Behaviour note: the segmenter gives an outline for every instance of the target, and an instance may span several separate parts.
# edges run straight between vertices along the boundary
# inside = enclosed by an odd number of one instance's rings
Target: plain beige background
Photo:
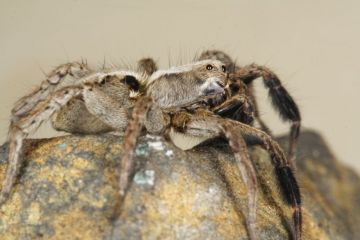
[[[303,126],[319,130],[327,139],[335,154],[343,161],[360,171],[360,151],[358,142],[360,117],[359,111],[360,69],[360,2],[355,0],[341,1],[231,1],[197,0],[177,1],[135,1],[96,1],[74,0],[52,1],[48,0],[38,1],[0,0],[0,79],[1,83],[0,96],[0,141],[5,141],[10,109],[15,101],[44,79],[43,71],[47,72],[60,63],[85,57],[92,66],[101,65],[105,59],[108,63],[134,65],[137,59],[146,56],[153,56],[163,68],[168,67],[169,60],[173,63],[190,61],[195,53],[208,48],[216,48],[226,51],[241,64],[247,64],[253,62],[266,65],[276,71],[299,104],[303,118]],[[266,94],[259,81],[257,94],[262,100],[261,110],[264,117],[275,132],[284,134],[288,129],[288,125],[282,124],[267,102]],[[44,127],[37,136],[54,136]]]

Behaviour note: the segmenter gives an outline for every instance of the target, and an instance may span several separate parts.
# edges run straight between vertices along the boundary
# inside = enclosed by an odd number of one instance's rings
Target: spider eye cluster
[[[207,66],[206,64],[206,69],[210,71],[214,69],[215,67],[213,65],[209,64]],[[222,72],[226,73],[224,72],[226,72],[226,68],[225,65],[222,65],[221,68]]]
[[[212,70],[214,67],[210,64],[209,63],[206,67],[207,70]]]

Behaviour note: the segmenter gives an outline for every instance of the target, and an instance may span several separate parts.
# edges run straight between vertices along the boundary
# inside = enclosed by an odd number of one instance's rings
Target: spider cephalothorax
[[[197,62],[179,67],[175,67],[165,71],[163,70],[154,72],[147,81],[147,95],[151,97],[161,108],[166,108],[175,107],[181,105],[185,105],[191,102],[198,100],[200,97],[213,95],[224,94],[224,87],[227,79],[225,65],[217,60],[203,60]],[[168,90],[174,88],[174,92]]]
[[[124,71],[95,72],[82,63],[71,63],[63,65],[54,70],[36,91],[20,99],[14,108],[9,133],[9,164],[0,196],[0,205],[8,199],[21,165],[21,150],[24,138],[37,129],[43,121],[51,118],[54,128],[72,133],[93,134],[114,131],[125,131],[121,166],[119,180],[119,199],[113,217],[117,217],[128,187],[133,164],[132,156],[138,136],[143,132],[165,136],[182,149],[189,149],[207,140],[218,137],[225,137],[234,153],[237,165],[248,188],[248,213],[247,222],[250,238],[256,239],[255,221],[256,217],[256,195],[257,183],[255,171],[248,154],[244,137],[249,136],[258,139],[257,143],[270,153],[281,187],[286,197],[287,202],[294,207],[295,239],[301,239],[301,213],[299,188],[288,161],[279,145],[266,133],[251,126],[254,116],[254,109],[243,81],[230,81],[225,64],[218,60],[206,59],[186,65],[158,71],[155,62],[150,59],[144,59],[139,62],[138,72]],[[74,76],[75,83],[64,88],[59,85],[66,75]],[[186,139],[187,144],[181,145],[182,139]]]

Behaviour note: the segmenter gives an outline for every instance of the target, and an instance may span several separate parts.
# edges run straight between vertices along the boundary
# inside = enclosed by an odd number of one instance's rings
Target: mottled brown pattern
[[[248,239],[244,217],[247,210],[247,189],[241,178],[232,153],[227,145],[218,141],[184,152],[161,138],[145,137],[141,138],[135,152],[136,168],[135,175],[124,203],[124,209],[120,217],[113,225],[107,220],[114,209],[117,187],[116,168],[120,162],[122,140],[117,137],[104,135],[83,137],[71,136],[40,140],[27,140],[24,147],[25,163],[21,176],[9,200],[0,209],[0,231],[1,239],[206,239]],[[313,132],[303,132],[299,142],[298,166],[297,175],[301,184],[304,204],[304,239],[356,239],[360,237],[359,225],[360,221],[360,178],[353,171],[337,162],[321,138]],[[250,148],[250,156],[253,161],[259,185],[257,204],[257,226],[259,239],[289,239],[291,224],[288,220],[292,212],[291,207],[284,205],[273,173],[268,154],[259,148]],[[0,180],[4,179],[8,147],[5,145],[0,148]],[[154,148],[155,143],[162,146],[161,151]],[[285,136],[281,142],[286,142]]]

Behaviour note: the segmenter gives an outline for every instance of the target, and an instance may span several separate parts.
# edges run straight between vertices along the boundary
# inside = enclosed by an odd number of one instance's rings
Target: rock
[[[49,139],[27,140],[24,149],[24,166],[11,198],[0,208],[0,229],[1,239],[179,239],[247,239],[244,214],[247,206],[246,188],[236,167],[231,152],[226,144],[209,144],[184,152],[160,138],[149,136],[143,137],[137,145],[135,173],[130,190],[125,200],[122,214],[114,224],[108,220],[115,206],[117,180],[116,173],[120,160],[122,138],[110,135],[98,136],[68,136]],[[350,169],[337,162],[320,136],[313,132],[302,132],[299,148],[297,176],[303,197],[303,225],[304,239],[360,239],[360,178]],[[292,225],[291,214],[293,209],[285,204],[278,188],[267,153],[259,147],[251,147],[250,151],[258,176],[257,229],[260,239],[289,239]],[[0,148],[0,182],[4,177],[5,170],[7,163],[7,144]]]

